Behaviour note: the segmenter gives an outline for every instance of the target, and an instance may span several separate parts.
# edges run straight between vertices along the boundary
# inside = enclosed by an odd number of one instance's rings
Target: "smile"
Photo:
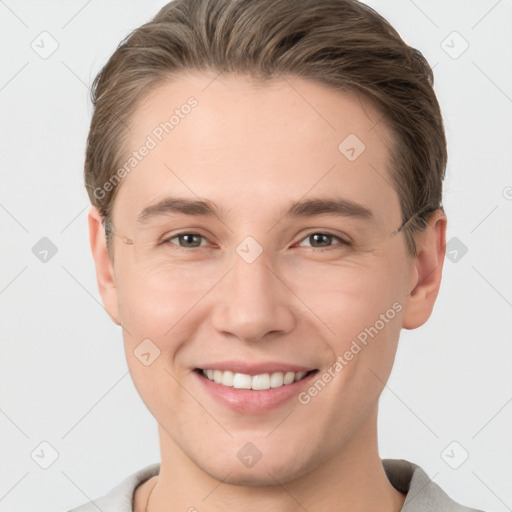
[[[309,374],[317,370],[293,372],[281,372],[265,373],[251,376],[250,374],[236,373],[229,370],[198,369],[202,375],[211,381],[224,386],[238,389],[255,390],[267,390],[273,388],[277,388],[288,385],[303,379]]]

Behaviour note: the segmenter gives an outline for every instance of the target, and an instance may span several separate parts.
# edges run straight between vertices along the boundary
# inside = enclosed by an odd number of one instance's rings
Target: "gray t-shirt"
[[[399,491],[407,495],[400,512],[482,512],[481,510],[465,507],[455,502],[435,483],[429,477],[418,465],[402,459],[383,459],[382,463],[390,483]],[[133,502],[134,492],[137,486],[159,473],[161,463],[156,463],[139,470],[126,478],[119,484],[105,495],[95,500],[84,504],[67,512],[111,512],[133,512]]]

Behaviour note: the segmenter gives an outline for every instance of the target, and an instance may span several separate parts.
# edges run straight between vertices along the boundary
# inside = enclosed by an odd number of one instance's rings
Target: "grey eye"
[[[332,240],[336,240],[340,243],[338,245],[348,245],[350,244],[338,236],[333,234],[321,232],[315,232],[309,234],[300,241],[308,240],[313,248],[327,248],[336,247],[337,244],[332,244]]]
[[[205,239],[205,236],[195,233],[180,233],[167,239],[166,242],[170,242],[175,239],[179,239],[179,243],[174,245],[178,245],[183,248],[196,248],[201,246],[201,239]]]

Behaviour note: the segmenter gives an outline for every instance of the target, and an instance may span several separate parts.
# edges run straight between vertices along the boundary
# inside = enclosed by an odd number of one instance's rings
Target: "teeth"
[[[233,386],[234,380],[234,373],[230,371],[224,371],[222,376],[222,381],[221,383],[226,386]]]
[[[270,375],[270,387],[273,388],[279,387],[283,385],[284,381],[284,374],[281,372],[277,372]]]
[[[210,380],[222,385],[239,389],[266,390],[279,387],[290,384],[301,379],[306,375],[307,371],[293,372],[277,372],[270,374],[266,373],[253,376],[247,374],[235,373],[229,370],[225,371],[207,369],[202,371],[202,374]]]

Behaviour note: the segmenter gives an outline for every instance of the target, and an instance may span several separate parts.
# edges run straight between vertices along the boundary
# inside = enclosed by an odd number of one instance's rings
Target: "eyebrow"
[[[365,220],[373,220],[374,216],[372,211],[363,205],[348,199],[339,197],[329,198],[315,198],[293,202],[287,206],[282,214],[282,218],[302,218],[311,217],[324,214],[333,214],[337,216],[347,217]],[[173,197],[168,197],[160,201],[143,209],[137,218],[137,223],[146,223],[154,217],[177,213],[192,216],[220,217],[222,216],[214,203],[208,200],[201,200]]]

